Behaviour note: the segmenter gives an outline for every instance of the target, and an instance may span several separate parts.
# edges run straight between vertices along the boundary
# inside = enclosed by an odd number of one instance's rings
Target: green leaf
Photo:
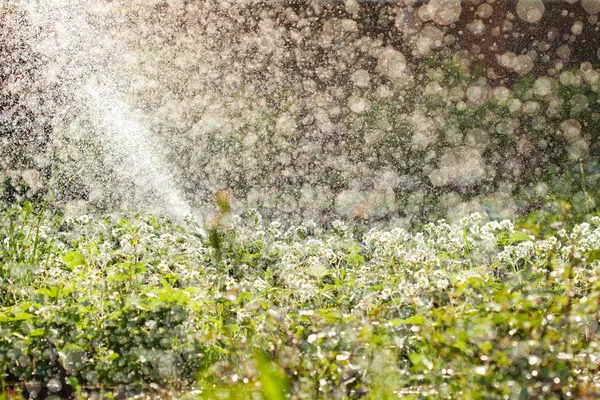
[[[532,240],[529,235],[524,232],[519,231],[514,233],[510,236],[509,243],[511,245],[517,244],[523,242],[530,241]]]
[[[326,276],[330,274],[331,273],[325,266],[321,265],[316,265],[309,268],[308,271],[309,274],[316,278],[321,278]]]
[[[497,242],[503,247],[507,245],[509,240],[508,235],[508,233],[504,231],[503,231],[499,233],[497,237]]]
[[[592,262],[600,259],[600,250],[598,249],[593,249],[595,250],[591,250],[586,253],[586,258],[587,262],[591,263]]]
[[[405,324],[418,325],[423,325],[424,323],[424,319],[420,316],[416,315],[411,317],[410,317],[404,321]]]
[[[72,285],[69,285],[62,288],[62,295],[65,296],[73,292],[74,288]]]
[[[409,356],[409,358],[411,362],[416,369],[421,369],[422,367],[423,362],[423,358],[420,354],[416,353],[411,353]]]
[[[530,399],[529,393],[528,392],[527,387],[523,387],[519,395],[518,399],[521,400],[526,400]]]
[[[35,315],[29,313],[23,312],[18,312],[20,313],[16,313],[11,319],[14,321],[21,321],[33,319],[35,318]]]
[[[260,378],[262,390],[262,393],[266,400],[282,400],[287,398],[288,388],[287,378],[280,365],[279,365],[274,361],[270,361],[261,351],[256,351],[255,358],[258,364],[258,369],[260,373]]]
[[[362,255],[358,253],[352,253],[348,254],[345,258],[348,263],[353,266],[360,265],[364,264],[364,259]]]
[[[57,293],[54,287],[53,286],[52,290],[48,288],[41,288],[37,290],[37,294],[38,293],[51,298],[57,297]]]
[[[70,285],[63,287],[53,286],[46,288],[41,288],[37,290],[37,293],[44,295],[50,298],[57,298],[68,295],[72,292],[73,292],[74,288],[72,285]]]
[[[85,264],[85,259],[83,255],[77,252],[69,251],[62,258],[63,262],[69,267],[72,268]]]

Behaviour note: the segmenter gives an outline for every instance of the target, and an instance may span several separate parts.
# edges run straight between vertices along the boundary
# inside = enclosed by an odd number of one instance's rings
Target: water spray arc
[[[160,146],[153,139],[149,131],[135,114],[120,97],[118,93],[105,86],[90,83],[85,88],[85,92],[88,96],[89,107],[103,134],[100,137],[108,161],[117,168],[120,174],[132,181],[140,193],[144,193],[144,198],[149,198],[151,206],[159,206],[170,215],[180,220],[191,214],[191,208],[184,199],[182,194],[176,186],[175,179],[169,170],[168,164],[164,159]]]
[[[153,137],[145,115],[134,107],[125,94],[117,88],[116,82],[129,80],[118,67],[119,49],[111,49],[103,42],[115,39],[103,34],[87,20],[89,7],[99,6],[76,2],[54,1],[49,2],[32,2],[26,7],[30,25],[43,32],[35,46],[52,63],[47,68],[49,78],[60,74],[61,88],[64,96],[68,98],[69,106],[77,109],[77,117],[86,120],[102,150],[101,158],[115,173],[115,178],[128,182],[135,192],[127,194],[144,208],[161,213],[165,213],[180,221],[192,214],[192,209],[177,186],[175,174],[166,159],[166,148]],[[58,120],[58,124],[68,138],[71,131],[70,122]],[[105,191],[114,189],[100,184],[86,177],[91,184]],[[93,160],[83,159],[83,163],[93,164]],[[84,157],[90,158],[83,149]]]

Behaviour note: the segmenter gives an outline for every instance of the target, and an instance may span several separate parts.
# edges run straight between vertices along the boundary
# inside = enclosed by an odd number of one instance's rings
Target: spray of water
[[[89,95],[89,109],[102,130],[101,141],[105,149],[106,157],[125,177],[132,181],[145,198],[150,200],[153,206],[162,205],[163,209],[175,218],[182,219],[191,214],[191,209],[176,186],[175,180],[163,156],[161,146],[154,140],[145,126],[119,95],[107,87],[96,84],[88,84],[84,92]]]
[[[121,179],[132,184],[135,192],[128,194],[150,210],[166,213],[179,220],[192,214],[192,210],[179,189],[173,169],[166,160],[166,150],[153,136],[144,121],[148,119],[142,112],[133,108],[124,94],[110,83],[119,80],[116,69],[110,67],[113,54],[107,53],[104,41],[110,39],[95,30],[85,19],[86,3],[55,0],[30,3],[28,10],[31,26],[42,28],[44,34],[37,48],[52,62],[51,68],[61,71],[62,89],[73,104],[77,104],[77,113],[83,113],[103,150],[102,158]],[[48,75],[54,75],[54,71],[49,71]]]
[[[232,195],[234,210],[258,209],[267,219],[299,224],[302,220],[359,219],[390,226],[419,223],[429,215],[460,216],[473,210],[509,218],[520,212],[520,202],[511,198],[523,190],[534,204],[546,197],[548,174],[562,173],[562,161],[577,162],[598,154],[599,86],[600,29],[598,0],[562,3],[525,0],[463,2],[459,0],[404,1],[330,0],[299,1],[67,0],[23,0],[18,9],[27,8],[28,25],[12,18],[27,45],[18,68],[27,71],[27,56],[42,54],[45,75],[35,87],[41,94],[39,100],[19,99],[38,121],[52,117],[51,138],[37,140],[49,149],[48,164],[63,175],[82,177],[72,192],[87,195],[91,203],[109,207],[131,203],[181,216],[191,211],[187,201],[206,215],[217,191],[227,189]],[[7,90],[34,96],[38,93],[12,77],[6,80]],[[48,106],[56,92],[67,99],[64,103]],[[23,163],[12,170],[32,168]],[[20,47],[14,43],[4,54]]]

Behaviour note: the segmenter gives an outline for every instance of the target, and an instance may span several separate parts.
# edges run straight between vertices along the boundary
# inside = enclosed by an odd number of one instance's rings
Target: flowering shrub
[[[403,229],[359,231],[339,222],[326,232],[310,222],[286,228],[275,222],[265,226],[256,212],[242,218],[226,213],[206,236],[191,220],[185,229],[149,215],[124,216],[58,215],[27,205],[3,208],[0,235],[2,307],[0,311],[0,368],[7,383],[37,382],[50,388],[57,361],[66,371],[74,385],[112,390],[127,388],[189,392],[188,396],[234,398],[261,391],[266,398],[364,397],[443,398],[553,398],[584,397],[598,392],[598,303],[600,299],[600,217],[540,240],[526,234],[509,221],[490,221],[476,213],[453,225],[442,220],[412,232]],[[58,357],[48,350],[48,342],[56,346]]]

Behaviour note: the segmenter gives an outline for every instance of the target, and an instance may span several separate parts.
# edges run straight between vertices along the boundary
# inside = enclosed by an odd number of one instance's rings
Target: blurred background
[[[257,209],[267,218],[293,224],[309,218],[321,223],[336,219],[365,222],[375,226],[405,226],[444,216],[453,218],[478,210],[496,218],[511,218],[537,208],[548,196],[561,192],[582,210],[596,207],[591,191],[596,183],[599,123],[600,0],[543,1],[539,0],[321,1],[155,1],[36,1],[4,1],[0,9],[0,171],[5,197],[14,200],[51,197],[56,203],[93,210],[146,209],[179,217],[190,213],[209,214],[217,191],[228,190],[234,211]]]

